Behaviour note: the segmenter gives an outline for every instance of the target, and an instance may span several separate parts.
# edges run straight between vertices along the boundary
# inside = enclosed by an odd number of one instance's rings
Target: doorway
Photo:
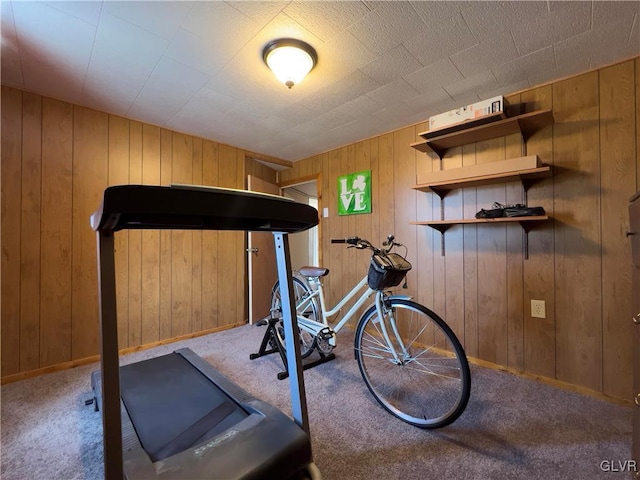
[[[309,230],[289,236],[290,251],[292,268],[297,271],[300,267],[307,265],[314,266],[320,266],[319,241],[319,226],[316,226]],[[316,179],[293,185],[282,186],[282,194],[286,197],[301,203],[307,204],[319,210],[319,193]]]

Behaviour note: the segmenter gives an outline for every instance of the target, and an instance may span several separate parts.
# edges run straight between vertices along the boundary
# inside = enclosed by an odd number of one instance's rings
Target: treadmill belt
[[[179,354],[173,353],[163,356],[120,367],[121,397],[133,424],[141,444],[153,462],[169,457],[218,434],[247,417],[248,413],[222,391]]]

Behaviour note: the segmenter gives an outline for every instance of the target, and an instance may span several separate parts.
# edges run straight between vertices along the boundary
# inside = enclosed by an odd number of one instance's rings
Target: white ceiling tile
[[[473,35],[460,14],[442,21],[428,28],[417,36],[407,40],[404,44],[409,52],[425,66],[430,65],[455,53],[466,49],[479,43],[475,36]]]
[[[349,31],[343,31],[333,36],[324,43],[315,46],[318,56],[318,64],[331,72],[331,74],[337,78],[342,78],[354,72],[364,65],[375,59],[376,55],[365,46]]]
[[[415,10],[420,16],[429,29],[437,28],[443,23],[448,23],[449,20],[455,17],[459,17],[461,12],[466,9],[473,7],[476,2],[470,1],[412,1],[411,4]]]
[[[118,17],[145,30],[161,37],[169,41],[178,30],[189,14],[193,6],[194,2],[188,1],[104,1],[104,8],[105,12]]]
[[[335,109],[328,112],[321,114],[314,118],[314,122],[319,124],[324,127],[329,129],[337,127],[343,125],[352,121],[357,118],[351,114]]]
[[[347,129],[356,137],[361,140],[371,137],[379,133],[387,130],[387,126],[386,123],[371,115],[372,116],[360,117],[355,119],[344,126]]]
[[[592,46],[591,57],[591,68],[596,68],[616,61],[616,59],[627,58],[640,55],[640,31],[638,27],[640,20],[640,15],[638,15],[633,22],[631,17],[627,17],[622,20],[595,28],[585,36],[590,37],[588,43]],[[607,48],[607,44],[612,41],[620,47],[615,49]]]
[[[256,33],[259,27],[253,20],[226,3],[221,1],[211,1],[207,2],[196,2],[182,26],[185,29],[204,39],[214,39],[225,42],[235,42],[237,49]]]
[[[96,27],[84,21],[41,3],[31,2],[12,2],[13,11],[25,88],[66,101],[80,103],[84,80],[88,67],[96,31]]]
[[[2,84],[20,88],[24,88],[24,82],[22,72],[18,42],[14,25],[12,6],[10,2],[0,2],[0,14],[1,26],[0,31],[2,35],[2,39],[0,53],[0,72]]]
[[[505,96],[509,94],[517,92],[534,86],[528,79],[526,80],[522,80],[515,83],[499,87],[494,90],[487,90],[483,92],[482,98],[490,98],[501,95]]]
[[[456,107],[446,108],[453,104],[454,101],[448,93],[441,87],[434,87],[426,92],[411,98],[405,102],[414,112],[426,112],[427,117],[434,113],[440,113],[440,111],[447,111]]]
[[[270,137],[289,129],[296,125],[296,122],[292,119],[288,118],[284,118],[276,115],[272,115],[258,122],[258,129],[261,133],[261,135],[265,135],[267,137],[266,140],[268,142]]]
[[[292,143],[296,143],[304,146],[308,141],[319,133],[317,132],[327,130],[314,118],[313,120],[296,125],[286,131],[281,133],[281,137]]]
[[[349,101],[338,106],[335,110],[342,111],[347,115],[357,118],[367,117],[374,112],[379,110],[384,107],[370,97],[364,96],[359,96]]]
[[[468,77],[456,82],[444,86],[444,88],[449,95],[461,105],[465,105],[479,100],[483,100],[482,96],[484,91],[498,88],[499,84],[494,75],[491,71],[487,71]],[[471,97],[474,101],[465,103],[463,99],[467,99]]]
[[[615,1],[608,0],[604,1],[593,1],[593,29],[598,28],[611,23],[615,23],[624,18],[632,18],[635,16],[640,16],[640,1],[636,0],[628,1]]]
[[[232,57],[235,52],[228,49],[222,49],[210,42],[205,41],[201,38],[189,31],[180,29],[173,38],[166,51],[166,56],[212,76],[219,72]]]
[[[116,102],[121,104],[127,101],[133,101],[157,65],[167,45],[167,41],[139,27],[105,12],[102,17],[98,28],[84,88],[84,95],[100,95],[98,91],[108,84],[114,84],[108,89],[114,92],[128,93],[125,98],[119,98]],[[136,49],[130,46],[136,44]],[[114,87],[121,84],[121,88]],[[112,67],[118,65],[117,69]]]
[[[277,16],[290,2],[288,1],[257,1],[253,0],[249,1],[243,0],[238,1],[227,1],[226,3],[261,25],[264,26]]]
[[[451,59],[461,73],[466,77],[485,71],[512,60],[518,57],[518,53],[515,47],[511,33],[507,33],[496,37],[491,37],[474,46],[450,56]]]
[[[261,121],[273,114],[275,110],[272,103],[267,99],[253,99],[251,100],[245,99],[234,105],[234,110],[240,114],[249,117],[254,117],[254,121]]]
[[[75,80],[84,78],[84,72],[80,69],[74,69],[67,66],[63,68],[58,65],[49,65],[31,57],[28,59],[22,59],[21,63],[24,74],[24,88],[30,91],[39,93],[46,96],[76,104],[81,104],[83,85],[81,81]],[[48,80],[43,85],[39,79],[44,77]]]
[[[533,75],[529,80],[530,85],[533,87],[555,80],[565,78],[577,74],[582,73],[590,69],[589,65],[584,66],[585,63],[574,57],[574,61],[570,63],[559,63],[559,66],[555,70]]]
[[[120,64],[122,68],[115,71],[126,81],[128,76],[138,77],[137,70],[144,72],[145,79],[161,58],[168,44],[166,40],[135,25],[105,12],[102,17],[97,29],[92,54],[92,63],[104,64],[112,66]],[[132,67],[135,72],[130,72]]]
[[[186,118],[190,115],[207,116],[214,112],[218,115],[223,114],[238,105],[241,101],[235,98],[211,90],[207,88],[200,88],[193,96],[176,114]]]
[[[370,12],[369,8],[361,2],[357,1],[327,2],[315,1],[293,1],[282,11],[296,21],[301,25],[321,39],[327,41],[336,34],[346,29],[362,17]]]
[[[349,30],[370,50],[379,54],[397,46],[409,39],[419,34],[426,28],[424,23],[409,2],[379,2],[375,4],[375,9],[351,26]]]
[[[82,96],[87,100],[105,98],[105,92],[109,92],[109,96],[113,99],[113,104],[107,111],[120,111],[126,112],[136,98],[160,60],[168,42],[164,39],[142,28],[110,14],[104,13],[98,26],[90,64],[87,73]],[[133,44],[137,48],[130,48]]]
[[[261,79],[246,75],[239,75],[235,72],[229,69],[224,69],[212,78],[207,84],[207,88],[213,91],[233,97],[239,100],[259,98],[268,98],[276,105],[281,108],[301,98],[300,94],[302,85],[298,85],[290,90],[280,83],[272,76],[268,70]]]
[[[406,107],[405,109],[401,103],[390,105],[379,111],[374,113],[372,116],[387,125],[389,130],[393,129],[397,126],[403,126],[409,123],[406,121],[407,115]]]
[[[319,113],[307,107],[307,103],[303,101],[304,102],[296,103],[279,111],[276,116],[283,119],[294,122],[297,124],[303,123],[314,119]]]
[[[524,24],[534,21],[537,17],[548,13],[548,5],[546,1],[478,1],[468,8],[462,11],[462,15],[471,30],[478,40],[483,41],[506,33],[510,30],[517,30]],[[557,3],[552,0],[550,4]],[[556,2],[560,3],[570,3],[568,2]]]
[[[633,24],[627,44],[632,48],[640,45],[640,15],[636,15]]]
[[[0,54],[0,79],[3,85],[19,88],[25,88],[19,56],[18,54],[13,52],[10,46],[5,48],[5,44],[3,42],[2,50]]]
[[[382,85],[390,82],[405,75],[421,69],[424,66],[402,45],[400,45],[388,51],[371,62],[361,67],[360,70],[369,77]]]
[[[492,69],[498,82],[502,85],[508,85],[516,82],[520,79],[529,78],[532,76],[541,74],[548,71],[553,71],[556,67],[554,51],[553,47],[549,46],[540,50],[518,58]],[[489,84],[486,88],[491,88]]]
[[[586,31],[591,28],[591,5],[587,2],[562,2],[566,4],[561,8],[537,17],[532,21],[522,23],[518,28],[514,28],[512,32],[516,47],[520,55],[525,55]]]
[[[91,76],[88,75],[82,90],[81,104],[88,107],[98,110],[116,114],[121,114],[128,111],[140,92],[140,86],[118,82],[118,75],[107,69],[101,75]]]
[[[615,58],[627,58],[631,56],[640,54],[640,42],[627,43],[631,31],[633,19],[627,17],[615,23],[600,27],[557,43],[554,47],[557,66],[561,68],[566,67],[575,72],[591,69],[613,62]],[[610,48],[611,43],[618,46],[614,49]]]
[[[350,143],[353,136],[352,132],[344,126],[331,130],[324,136],[323,140],[323,144],[327,146],[327,150],[333,149],[341,147]],[[308,145],[314,145],[314,139],[311,139]]]
[[[252,40],[252,44],[258,44],[261,51],[264,46],[270,41],[279,38],[288,38],[286,37],[296,38],[305,41],[313,46],[323,43],[322,40],[293,19],[282,12],[277,15],[261,28]]]
[[[399,103],[416,96],[420,93],[403,79],[398,79],[366,94],[368,96],[384,106],[393,105]]]
[[[304,105],[318,113],[329,111],[357,97],[365,94],[379,87],[380,85],[360,71],[357,71],[308,95],[303,98]]]
[[[447,58],[423,68],[413,73],[407,75],[403,78],[420,93],[428,92],[433,89],[459,81],[464,77],[449,58]]]
[[[42,3],[50,7],[70,15],[93,25],[97,25],[102,11],[103,5],[103,1],[47,1]]]
[[[139,116],[148,113],[153,116],[162,115],[168,120],[186,104],[212,77],[168,58],[163,58],[158,64],[138,96],[129,113],[135,116]]]
[[[18,32],[18,38],[21,54],[30,57],[35,61],[42,61],[60,65],[61,69],[68,67],[78,70],[87,69],[96,32],[96,26],[43,4],[35,2],[12,2],[15,25]]]

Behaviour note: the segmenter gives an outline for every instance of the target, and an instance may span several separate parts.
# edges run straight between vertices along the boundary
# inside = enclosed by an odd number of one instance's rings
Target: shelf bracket
[[[521,183],[523,187],[523,191],[524,203],[526,205],[528,205],[528,191],[531,186],[535,183],[535,180],[526,180],[521,177]]]
[[[528,236],[530,231],[534,226],[534,222],[521,221],[517,223],[519,223],[523,230],[523,250],[524,258],[526,261],[529,257],[528,246]]]
[[[434,225],[431,227],[439,231],[441,235],[440,240],[441,238],[441,256],[445,256],[445,232],[453,225]]]
[[[439,197],[441,201],[446,197],[450,190],[444,189],[438,188],[440,187],[434,187],[432,186],[428,188]]]
[[[443,235],[452,225],[453,224],[443,224],[441,225],[430,225],[431,227],[437,230]]]

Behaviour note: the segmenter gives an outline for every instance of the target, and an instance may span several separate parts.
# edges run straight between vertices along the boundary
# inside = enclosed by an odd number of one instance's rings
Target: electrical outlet
[[[535,318],[546,318],[545,304],[545,300],[531,300],[531,316]]]

